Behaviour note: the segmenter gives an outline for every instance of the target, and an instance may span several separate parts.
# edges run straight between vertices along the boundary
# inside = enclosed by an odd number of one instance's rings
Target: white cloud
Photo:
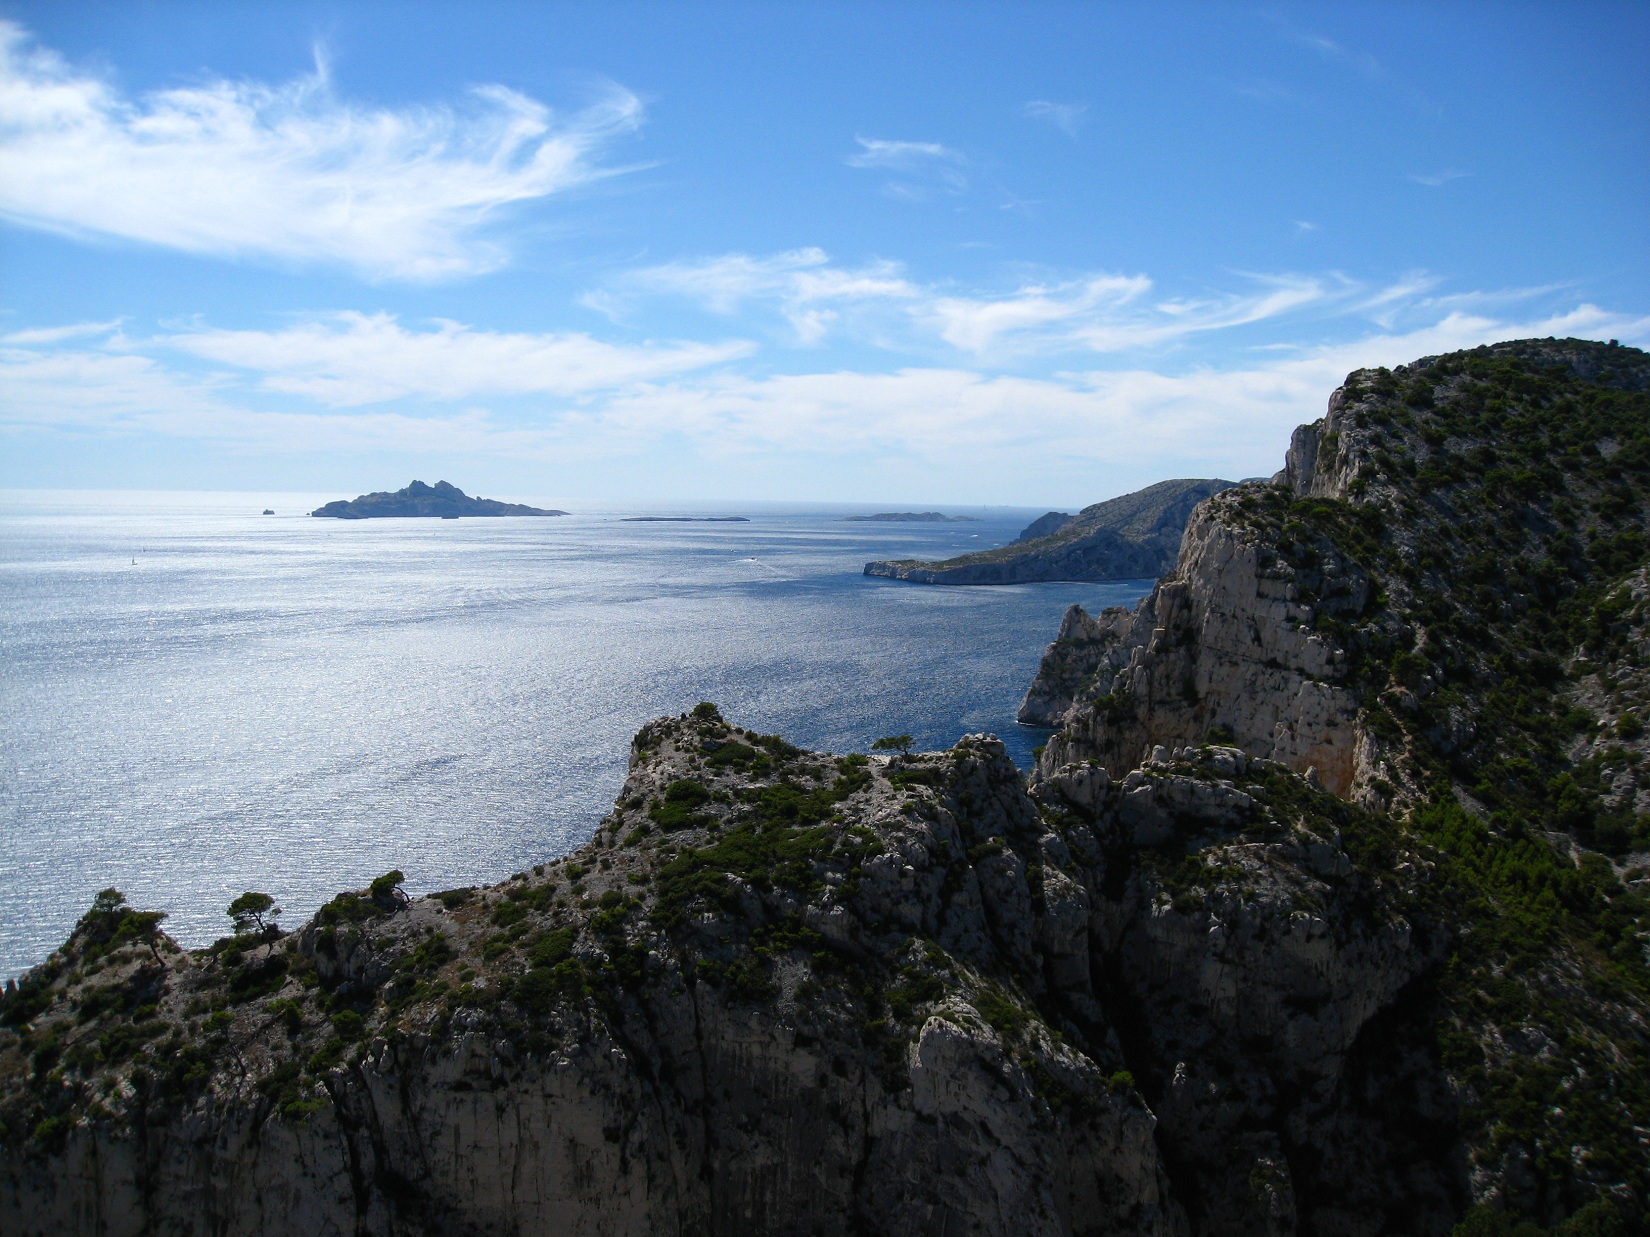
[[[1410,174],[1409,179],[1415,183],[1430,187],[1439,187],[1458,179],[1467,177],[1471,173],[1453,169],[1445,169],[1434,173],[1420,174]]]
[[[720,366],[701,373],[684,356],[650,374],[648,358],[598,354],[583,384],[554,378],[562,337],[502,335],[454,326],[408,332],[390,319],[351,315],[273,333],[205,331],[144,342],[117,335],[99,343],[80,333],[0,346],[0,427],[15,431],[163,435],[242,450],[301,454],[350,450],[590,461],[591,486],[623,493],[633,460],[661,457],[679,490],[767,475],[799,494],[828,474],[850,490],[855,476],[899,476],[927,494],[984,501],[1094,500],[1174,475],[1252,476],[1276,470],[1292,427],[1322,414],[1328,394],[1351,371],[1511,338],[1571,335],[1650,343],[1650,317],[1630,317],[1581,303],[1558,314],[1511,317],[1452,307],[1412,326],[1319,346],[1275,345],[1231,363],[1172,372],[1142,364],[1027,377],[958,365],[911,365],[886,373],[842,369],[761,376]],[[555,393],[570,386],[580,390],[502,412],[473,406],[478,393]],[[184,344],[191,354],[238,368],[203,375],[181,365]],[[1122,286],[1102,293],[1148,314],[1162,311]],[[1187,317],[1256,312],[1256,305],[1184,309]],[[426,402],[384,409],[359,405],[409,395]],[[1075,289],[1043,299],[1063,305],[1091,294]]]
[[[910,172],[927,170],[935,164],[959,164],[965,162],[961,153],[938,143],[873,139],[855,137],[862,149],[860,153],[847,157],[848,166],[871,169],[881,169]]]
[[[1044,120],[1052,124],[1070,137],[1075,137],[1084,120],[1088,108],[1086,104],[1059,103],[1045,100],[1033,100],[1023,106],[1022,115],[1028,118]]]
[[[465,105],[369,110],[338,99],[324,71],[280,85],[219,80],[127,99],[110,83],[72,68],[51,50],[31,47],[19,26],[0,20],[0,215],[16,223],[79,235],[113,236],[207,255],[337,263],[373,277],[426,280],[480,272],[500,265],[506,253],[480,233],[507,205],[561,192],[606,174],[595,158],[613,138],[638,126],[643,108],[634,95],[615,86],[586,108],[566,117],[502,85],[477,87]]]
[[[1088,351],[1106,353],[1156,346],[1199,333],[1228,329],[1274,317],[1338,295],[1339,289],[1320,278],[1299,276],[1250,276],[1259,290],[1198,299],[1164,299],[1151,304],[1140,303],[1152,282],[1144,276],[1101,275],[1054,287],[1032,285],[1005,297],[937,297],[925,308],[943,340],[969,353]]]
[[[939,337],[962,351],[980,353],[991,348],[1005,336],[1059,325],[1065,335],[1070,324],[1079,321],[1092,321],[1099,316],[1116,312],[1149,291],[1152,282],[1143,276],[1102,275],[1059,286],[1029,285],[1004,298],[935,297],[919,312],[937,325]]]
[[[540,394],[574,396],[715,365],[749,355],[754,346],[745,342],[623,346],[604,343],[583,334],[532,334],[479,331],[455,322],[440,322],[431,330],[410,331],[388,314],[343,313],[277,331],[207,330],[172,334],[157,342],[193,355],[261,374],[263,389],[301,396],[334,406],[355,406],[409,397],[431,400],[460,400],[482,395]]]
[[[1274,320],[1311,314],[1318,321],[1361,315],[1385,332],[1415,327],[1455,312],[1505,315],[1537,298],[1565,291],[1563,286],[1438,294],[1441,278],[1423,270],[1410,271],[1379,287],[1336,273],[1239,275],[1247,287],[1201,295],[1157,295],[1149,276],[1101,272],[1022,284],[1010,292],[968,291],[913,280],[898,263],[874,262],[858,267],[837,266],[823,249],[811,247],[764,256],[736,253],[642,269],[586,296],[584,302],[617,318],[639,298],[649,295],[685,296],[720,314],[731,315],[766,304],[778,310],[803,342],[814,343],[828,334],[854,338],[897,354],[934,356],[941,349],[965,356],[970,364],[1005,365],[1030,358],[1120,353],[1169,347],[1195,336],[1226,332]]]
[[[907,178],[885,184],[885,191],[904,200],[919,201],[925,198],[930,187],[938,187],[949,193],[958,193],[967,187],[967,178],[963,170],[968,162],[962,153],[938,143],[875,139],[855,137],[862,150],[844,160],[850,167],[891,172]]]
[[[905,279],[898,264],[877,261],[855,269],[832,266],[825,251],[812,247],[761,257],[735,253],[702,260],[672,263],[633,272],[621,282],[634,291],[682,296],[697,301],[714,312],[730,315],[750,301],[774,300],[803,342],[817,342],[837,320],[838,310],[832,306],[873,301],[905,300],[918,296],[920,290]],[[605,292],[586,297],[585,304],[613,309],[613,293]]]
[[[731,457],[855,453],[877,459],[893,454],[912,457],[954,478],[1098,475],[1100,469],[1131,478],[1126,490],[1174,475],[1242,477],[1276,471],[1293,427],[1322,415],[1330,392],[1355,368],[1406,363],[1419,357],[1512,338],[1559,336],[1643,340],[1650,335],[1650,317],[1631,318],[1584,305],[1562,314],[1517,323],[1455,313],[1415,330],[1297,351],[1297,355],[1245,366],[1196,369],[1179,375],[1138,368],[1035,378],[987,374],[968,369],[914,367],[883,375],[848,371],[753,378],[729,373],[616,393],[598,414],[602,432],[641,442],[666,433],[684,436],[707,453]]]
[[[24,330],[0,337],[0,344],[32,344],[55,343],[69,339],[109,333],[120,326],[119,319],[105,322],[85,322],[50,328]]]

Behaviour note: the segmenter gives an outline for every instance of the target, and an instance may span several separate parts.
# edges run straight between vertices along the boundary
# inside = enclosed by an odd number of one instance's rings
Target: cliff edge
[[[1174,568],[1134,611],[1068,612],[1021,709],[1022,720],[1059,726],[1039,758],[1038,779],[1102,771],[1115,778],[1169,750],[1212,741],[1276,763],[1385,817],[1431,861],[1443,921],[1454,935],[1445,966],[1428,981],[1431,1052],[1480,1214],[1463,1233],[1503,1233],[1521,1216],[1540,1232],[1580,1206],[1595,1217],[1552,1232],[1581,1232],[1622,1199],[1622,1233],[1649,1221],[1650,1141],[1637,1114],[1650,1109],[1650,727],[1650,355],[1612,342],[1524,340],[1349,375],[1321,420],[1295,431],[1284,467],[1269,483],[1249,483],[1212,497],[1191,518]]]
[[[1114,783],[1098,770],[1051,775],[1033,797],[996,739],[972,736],[947,752],[889,758],[827,757],[736,727],[704,706],[641,731],[619,806],[579,853],[494,886],[398,902],[391,874],[372,891],[340,895],[297,933],[253,932],[186,954],[110,891],[51,960],[28,975],[0,1006],[0,1226],[11,1234],[353,1232],[1174,1234],[1267,1231],[1276,1216],[1388,1215],[1414,1232],[1442,1232],[1466,1198],[1461,1165],[1428,1160],[1422,1135],[1438,1122],[1396,1092],[1386,1113],[1366,1112],[1359,1088],[1387,1051],[1384,1027],[1405,1025],[1404,994],[1441,948],[1418,902],[1420,856],[1406,877],[1389,870],[1376,819],[1232,748],[1179,752]],[[1345,1149],[1307,1157],[1304,1147],[1335,1138]]]

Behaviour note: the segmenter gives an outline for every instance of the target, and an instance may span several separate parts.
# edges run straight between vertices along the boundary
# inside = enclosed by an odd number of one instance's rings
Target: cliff
[[[1466,1199],[1460,1164],[1428,1159],[1437,1115],[1397,1090],[1384,1112],[1369,1112],[1360,1088],[1391,1054],[1390,1030],[1406,1025],[1409,987],[1439,953],[1420,890],[1424,861],[1382,837],[1380,821],[1232,748],[1179,751],[1116,782],[1086,766],[1048,776],[1032,797],[998,741],[973,736],[948,752],[887,759],[831,758],[729,725],[707,706],[642,730],[619,806],[581,852],[490,889],[456,890],[400,905],[388,889],[341,896],[293,936],[254,933],[186,954],[111,895],[4,1003],[0,1225],[11,1234],[349,1232],[1172,1234],[1287,1231],[1297,1218],[1327,1231],[1354,1214],[1415,1232],[1440,1232]]]
[[[1572,340],[1530,340],[1351,374],[1321,420],[1296,431],[1281,473],[1216,495],[1192,516],[1175,566],[1135,611],[1068,612],[1021,710],[1022,720],[1060,726],[1040,757],[1039,777],[1094,767],[1119,777],[1158,750],[1212,740],[1279,763],[1340,796],[1385,813],[1438,860],[1455,942],[1435,988],[1434,1038],[1444,1087],[1460,1104],[1457,1135],[1478,1201],[1552,1224],[1569,1209],[1612,1192],[1642,1209],[1650,1176],[1650,1145],[1635,1114],[1650,1110],[1650,980],[1644,943],[1650,936],[1650,752],[1643,715],[1650,702],[1650,591],[1645,530],[1650,511],[1650,357],[1636,349]]]
[[[1158,576],[1172,564],[1188,518],[1200,501],[1233,485],[1221,480],[1172,480],[1085,508],[1075,516],[1053,519],[1063,514],[1052,512],[1039,519],[1012,545],[937,562],[903,560],[866,563],[864,575],[935,584],[1013,584],[1039,581],[1132,579]]]
[[[559,516],[569,514],[565,511],[544,509],[469,496],[446,481],[438,481],[433,487],[415,479],[401,491],[364,494],[353,500],[337,500],[312,511],[311,516],[343,519],[427,517],[452,518],[462,517],[541,516]]]

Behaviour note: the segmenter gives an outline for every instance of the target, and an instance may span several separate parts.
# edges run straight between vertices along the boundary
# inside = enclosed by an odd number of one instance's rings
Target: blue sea
[[[1150,581],[947,589],[866,578],[860,569],[873,558],[938,558],[1009,542],[1040,510],[952,508],[977,523],[883,524],[844,521],[867,507],[737,506],[652,514],[745,515],[749,523],[625,523],[638,509],[582,510],[561,519],[319,520],[304,513],[339,494],[9,492],[0,498],[0,976],[16,975],[58,945],[99,888],[116,885],[138,906],[169,911],[168,928],[187,946],[205,943],[227,931],[226,903],[248,888],[271,892],[295,923],[336,892],[400,867],[412,892],[494,881],[580,846],[609,809],[623,781],[629,740],[643,722],[711,699],[729,719],[811,748],[853,752],[885,735],[909,732],[929,750],[981,730],[999,734],[1022,764],[1045,733],[1017,726],[1013,715],[1066,606],[1133,604]]]

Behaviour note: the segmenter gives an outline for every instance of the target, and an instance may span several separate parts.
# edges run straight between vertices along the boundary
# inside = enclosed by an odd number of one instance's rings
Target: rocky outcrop
[[[1173,480],[1088,507],[1070,518],[1053,511],[1037,520],[1012,545],[937,562],[902,560],[867,563],[865,575],[924,583],[962,585],[1019,583],[1061,580],[1143,579],[1161,574],[1172,563],[1188,518],[1198,503],[1233,484],[1222,480]]]
[[[1304,773],[1310,768],[1333,793],[1348,794],[1359,775],[1358,699],[1348,685],[1346,653],[1318,630],[1318,617],[1360,616],[1372,597],[1368,579],[1357,565],[1324,544],[1310,569],[1291,566],[1258,534],[1233,518],[1247,487],[1239,487],[1201,506],[1188,525],[1176,569],[1131,613],[1113,609],[1095,619],[1073,606],[1021,707],[1020,721],[1065,728],[1050,740],[1047,759],[1056,765],[1095,758],[1118,777],[1159,746],[1199,741],[1211,733],[1225,735],[1240,747]]]
[[[1481,1212],[1472,1231],[1506,1231],[1520,1215],[1555,1232],[1650,1222],[1650,1157],[1635,1113],[1650,1109],[1650,898],[1650,819],[1641,813],[1648,681],[1643,670],[1650,603],[1650,357],[1638,350],[1577,340],[1526,340],[1349,375],[1321,420],[1295,431],[1281,472],[1210,498],[1190,520],[1175,566],[1134,612],[1068,613],[1022,708],[1024,721],[1061,727],[1041,752],[1040,780],[1139,779],[1138,764],[1202,742],[1228,743],[1386,815],[1433,863],[1440,919],[1457,933],[1444,970],[1419,979],[1358,1034],[1347,1067],[1370,1080],[1366,1108],[1327,1119],[1322,1156],[1385,1159],[1395,1176],[1421,1188],[1413,1164],[1421,1144],[1459,1167]],[[1322,1220],[1311,1220],[1279,1203],[1275,1231],[1366,1232],[1359,1208],[1320,1198]],[[1192,1121],[1253,1149],[1257,1165],[1277,1162],[1261,1134],[1201,1112]],[[1394,1094],[1407,1095],[1417,1122],[1411,1136],[1370,1122]],[[1174,1103],[1156,1101],[1161,1138],[1172,1139]],[[1449,1192],[1437,1177],[1423,1189],[1441,1215]],[[1126,967],[1153,950],[1142,940],[1121,951]],[[1154,1017],[1146,1032],[1200,1022]],[[1569,1027],[1588,1027],[1589,1040],[1563,1038]],[[1230,1086],[1223,1076],[1189,1093]]]
[[[415,479],[401,491],[364,494],[353,500],[337,500],[312,511],[311,516],[344,519],[425,517],[436,518],[523,516],[563,516],[566,512],[467,496],[463,491],[445,481],[438,481],[433,487]]]
[[[0,1219],[7,1233],[517,1232],[616,1233],[1234,1233],[1270,1231],[1271,1216],[1309,1212],[1318,1195],[1428,1217],[1430,1193],[1380,1190],[1344,1162],[1323,1173],[1309,1150],[1319,1132],[1357,1106],[1343,1085],[1361,1030],[1389,1009],[1436,951],[1396,909],[1402,886],[1348,854],[1337,830],[1348,809],[1273,766],[1225,749],[1178,753],[1118,783],[1086,765],[1049,776],[1030,796],[998,741],[974,736],[947,753],[867,761],[802,752],[701,711],[642,731],[619,807],[580,853],[489,890],[451,891],[389,913],[361,895],[342,895],[298,934],[188,954],[121,947],[121,927],[90,922],[9,1001],[0,1065],[6,1078]]]

